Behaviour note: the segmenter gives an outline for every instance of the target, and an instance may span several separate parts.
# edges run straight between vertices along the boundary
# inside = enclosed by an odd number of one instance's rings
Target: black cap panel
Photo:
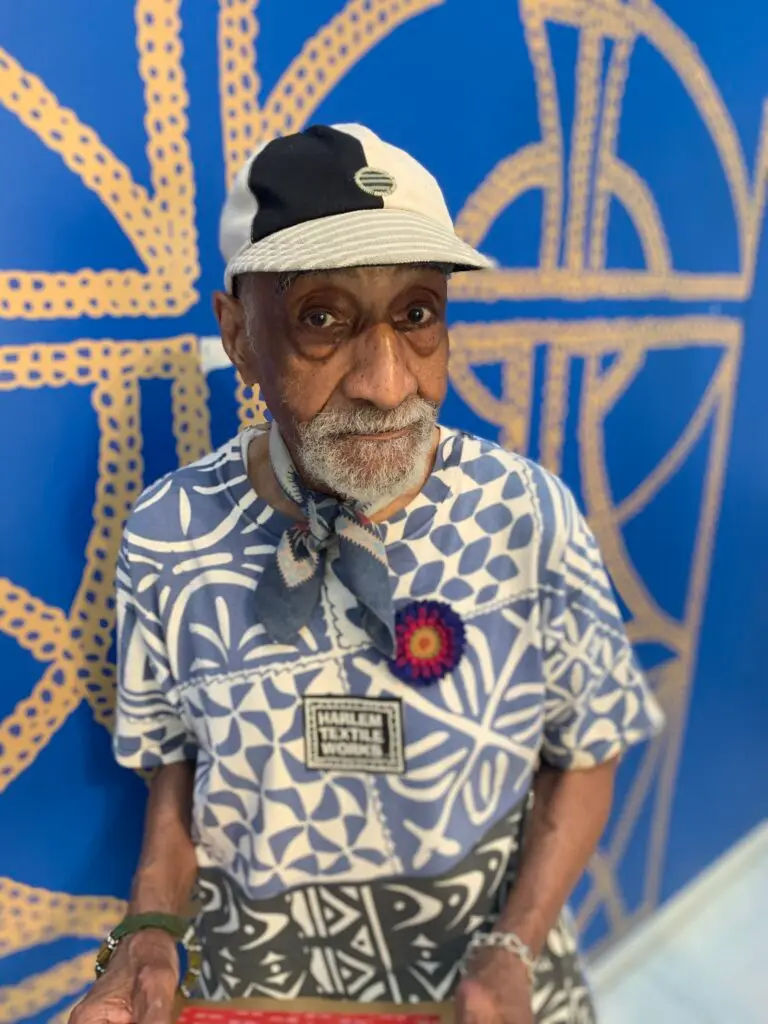
[[[359,210],[378,210],[384,207],[383,197],[374,195],[360,187],[355,180],[356,173],[368,165],[362,142],[350,135],[327,126],[313,126],[300,133],[272,140],[254,159],[249,170],[248,185],[259,205],[251,227],[251,242],[255,243],[274,233],[303,222]]]

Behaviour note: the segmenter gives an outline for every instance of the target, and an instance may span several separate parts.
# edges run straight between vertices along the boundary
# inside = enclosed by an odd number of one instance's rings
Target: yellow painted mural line
[[[0,987],[0,1024],[12,1024],[40,1013],[67,997],[76,995],[93,980],[96,948],[91,952],[85,953],[71,960],[62,962],[46,971],[31,976],[14,986]]]
[[[570,269],[578,272],[584,267],[587,245],[595,140],[599,127],[602,62],[604,42],[598,19],[587,18],[579,35],[576,78],[575,112],[571,136],[571,157],[568,164],[568,202],[565,233],[565,263]]]
[[[219,85],[222,132],[222,147],[227,187],[231,187],[234,177],[249,155],[259,145],[260,115],[259,98],[261,87],[256,56],[256,40],[260,29],[256,13],[259,0],[219,0],[218,23]]]
[[[559,298],[579,300],[597,298],[744,299],[751,291],[768,184],[768,102],[765,106],[751,183],[738,133],[716,85],[693,44],[657,5],[645,0],[625,3],[614,0],[520,0],[520,11],[536,83],[543,142],[530,144],[499,163],[469,198],[456,223],[480,246],[496,219],[523,193],[540,188],[544,199],[539,267],[501,269],[480,275],[460,275],[452,284],[452,297],[467,301],[493,301],[522,298]],[[712,140],[730,191],[740,250],[739,270],[734,273],[690,273],[672,269],[672,259],[657,203],[647,183],[615,154],[632,45],[639,36],[645,39],[665,58],[692,100]],[[570,164],[565,166],[555,78],[544,27],[548,22],[579,29],[575,111]],[[609,204],[612,197],[624,206],[641,242],[647,270],[605,270]],[[566,175],[569,180],[565,266],[559,266],[562,196]],[[600,64],[604,39],[614,44],[600,111]],[[483,227],[480,216],[485,191],[493,195]],[[592,169],[596,170],[593,211],[588,225]],[[501,171],[508,190],[506,200],[498,193]]]
[[[301,51],[288,66],[262,106],[257,99],[260,85],[255,44],[259,29],[256,11],[258,0],[220,0],[219,19],[220,69],[223,139],[227,180],[229,185],[249,154],[262,142],[288,133],[302,130],[319,106],[343,77],[379,42],[401,25],[427,10],[441,5],[446,0],[350,0],[337,15],[304,43]]]
[[[590,234],[588,267],[593,270],[605,269],[610,203],[615,186],[606,179],[612,160],[616,160],[615,153],[621,120],[622,104],[630,67],[630,61],[634,46],[634,38],[614,40],[610,56],[603,91],[603,109],[600,121],[595,162],[595,175]],[[636,230],[646,225],[647,219],[633,211],[632,220]],[[668,268],[653,267],[648,255],[644,252],[646,267],[660,271]],[[664,234],[660,217],[656,211],[662,238]]]
[[[47,605],[29,593],[25,588],[15,585],[6,578],[0,577],[0,632],[15,640],[23,648],[28,651],[39,661],[46,663],[58,658],[68,649],[69,630],[68,621],[61,610]]]
[[[709,300],[743,300],[751,292],[740,275],[725,273],[706,274],[675,271],[663,273],[615,269],[575,271],[565,267],[546,270],[519,268],[490,270],[479,274],[462,274],[452,279],[450,293],[454,300],[485,302],[519,299],[562,299],[576,301],[591,299],[641,299],[664,298],[676,301]]]
[[[108,149],[94,130],[81,122],[74,111],[60,105],[56,97],[39,78],[21,66],[9,52],[0,47],[0,102],[11,113],[49,149],[60,157],[66,165],[85,185],[95,193],[126,235],[131,237],[137,253],[147,265],[154,265],[158,256],[151,253],[154,224],[150,198],[145,188],[133,181],[129,168]]]
[[[451,337],[458,348],[466,343],[463,339],[473,338],[468,356],[482,358],[485,350],[497,351],[501,338],[506,338],[508,346],[517,340],[562,345],[572,356],[584,356],[621,353],[629,346],[652,350],[698,347],[732,348],[739,345],[741,338],[741,321],[731,316],[692,315],[664,317],[660,316],[575,319],[535,319],[523,318],[505,321],[459,322],[451,327]],[[508,347],[506,353],[508,357],[515,353]],[[603,375],[598,375],[597,382],[601,381]]]
[[[468,198],[456,219],[456,231],[467,243],[476,247],[480,245],[495,221],[518,197],[531,190],[540,189],[547,191],[557,186],[559,179],[559,168],[557,164],[546,160],[546,149],[541,142],[524,147],[514,154],[501,160],[486,177],[482,183]]]
[[[167,0],[160,10],[152,0],[137,0],[136,9],[139,72],[144,84],[147,149],[154,194],[135,182],[129,168],[103,142],[94,129],[82,123],[75,112],[62,105],[48,87],[0,47],[0,102],[93,192],[119,225],[146,267],[146,273],[130,270],[60,272],[0,271],[0,317],[42,320],[88,316],[175,316],[189,310],[199,296],[192,285],[199,275],[192,160],[186,134],[188,97],[181,57],[179,0]]]
[[[82,689],[77,673],[78,665],[77,650],[72,638],[70,625],[62,611],[48,606],[21,587],[4,578],[0,578],[0,630],[32,654],[38,661],[49,663],[44,674],[28,696],[19,701],[9,715],[0,722],[0,747],[3,751],[0,767],[0,794],[30,764],[81,701]],[[3,922],[0,917],[0,935]]]
[[[65,938],[95,938],[100,940],[121,918],[125,911],[125,902],[111,897],[87,896],[76,896],[29,886],[5,877],[0,877],[0,958],[42,944]]]
[[[681,467],[704,432],[729,383],[726,376],[720,372],[710,383],[687,424],[674,444],[646,478],[624,499],[618,505],[615,510],[617,521],[622,524],[635,517],[655,496],[675,474]]]
[[[85,696],[98,722],[110,729],[114,713],[115,669],[108,659],[115,622],[114,573],[122,527],[143,485],[142,441],[139,382],[145,379],[170,380],[173,430],[180,464],[187,464],[207,454],[211,446],[207,393],[194,336],[186,335],[160,341],[125,342],[81,340],[65,344],[4,346],[0,350],[0,391],[21,388],[61,387],[68,383],[88,387],[99,427],[98,468],[92,527],[86,547],[84,571],[63,629],[64,612],[47,609],[39,600],[9,583],[0,587],[0,628],[18,621],[16,632],[30,643],[29,634],[47,635],[31,612],[20,620],[15,609],[28,606],[39,616],[52,614],[64,634],[60,648],[50,651],[49,667],[30,693],[0,725],[0,739],[6,750],[0,769],[0,793],[29,766]]]
[[[3,756],[0,765],[0,794],[23,772],[28,768],[81,702],[83,694],[82,683],[78,676],[78,663],[71,653],[68,660],[55,663],[49,666],[33,688],[30,694],[17,703],[13,710],[0,723],[0,745],[3,749]]]

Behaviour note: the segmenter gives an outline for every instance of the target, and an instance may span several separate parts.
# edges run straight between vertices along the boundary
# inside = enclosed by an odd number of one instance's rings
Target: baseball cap
[[[495,264],[457,237],[442,191],[434,177],[408,153],[385,142],[367,128],[353,123],[311,127],[302,132],[277,138],[257,148],[238,173],[225,203],[220,224],[220,247],[226,263],[225,285],[230,292],[236,275],[251,272],[281,272],[339,269],[350,267],[412,263],[441,263],[459,270],[488,269]]]

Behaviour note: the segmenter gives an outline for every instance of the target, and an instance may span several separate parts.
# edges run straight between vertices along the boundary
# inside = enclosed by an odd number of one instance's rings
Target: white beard
[[[321,413],[308,423],[298,425],[296,453],[303,474],[316,485],[341,497],[361,502],[369,512],[381,508],[405,492],[418,486],[427,475],[433,440],[438,406],[421,399],[413,397],[391,412],[384,412],[372,406],[346,411],[333,410]],[[391,440],[367,439],[358,435],[407,429],[408,434]]]

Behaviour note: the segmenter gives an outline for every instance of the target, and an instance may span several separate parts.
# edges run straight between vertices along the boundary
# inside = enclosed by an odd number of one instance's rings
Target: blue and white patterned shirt
[[[465,623],[467,648],[457,668],[435,685],[414,688],[395,678],[361,626],[355,599],[336,577],[329,558],[321,603],[296,646],[278,646],[265,635],[255,597],[256,583],[289,520],[257,497],[246,473],[249,430],[198,463],[174,472],[143,493],[127,525],[118,566],[119,682],[115,753],[121,765],[146,768],[196,758],[193,828],[201,869],[219,869],[247,900],[263,901],[313,885],[362,885],[385,879],[432,879],[454,870],[527,795],[540,758],[561,769],[588,768],[615,757],[659,730],[662,715],[637,666],[594,538],[567,488],[544,468],[484,440],[443,427],[434,469],[414,502],[383,525],[396,609],[417,599],[447,602]],[[307,768],[305,698],[335,696],[400,700],[405,768],[402,772],[326,771]]]
[[[321,606],[297,648],[270,644],[259,621],[253,594],[264,562],[273,552],[288,520],[257,497],[247,477],[245,455],[253,432],[246,432],[200,462],[171,474],[144,492],[127,525],[118,569],[119,697],[115,749],[121,765],[144,768],[197,758],[194,822],[202,862],[222,866],[254,896],[325,876],[339,880],[444,869],[479,839],[484,829],[526,794],[539,757],[562,769],[588,767],[614,757],[655,731],[660,715],[638,670],[592,534],[564,485],[537,465],[474,437],[444,429],[434,470],[420,495],[384,527],[396,607],[415,599],[436,598],[448,602],[467,624],[467,651],[457,670],[434,687],[418,689],[397,681],[359,626],[353,598],[329,570]],[[396,696],[403,701],[407,770],[403,775],[362,778],[310,772],[304,766],[303,695]]]

